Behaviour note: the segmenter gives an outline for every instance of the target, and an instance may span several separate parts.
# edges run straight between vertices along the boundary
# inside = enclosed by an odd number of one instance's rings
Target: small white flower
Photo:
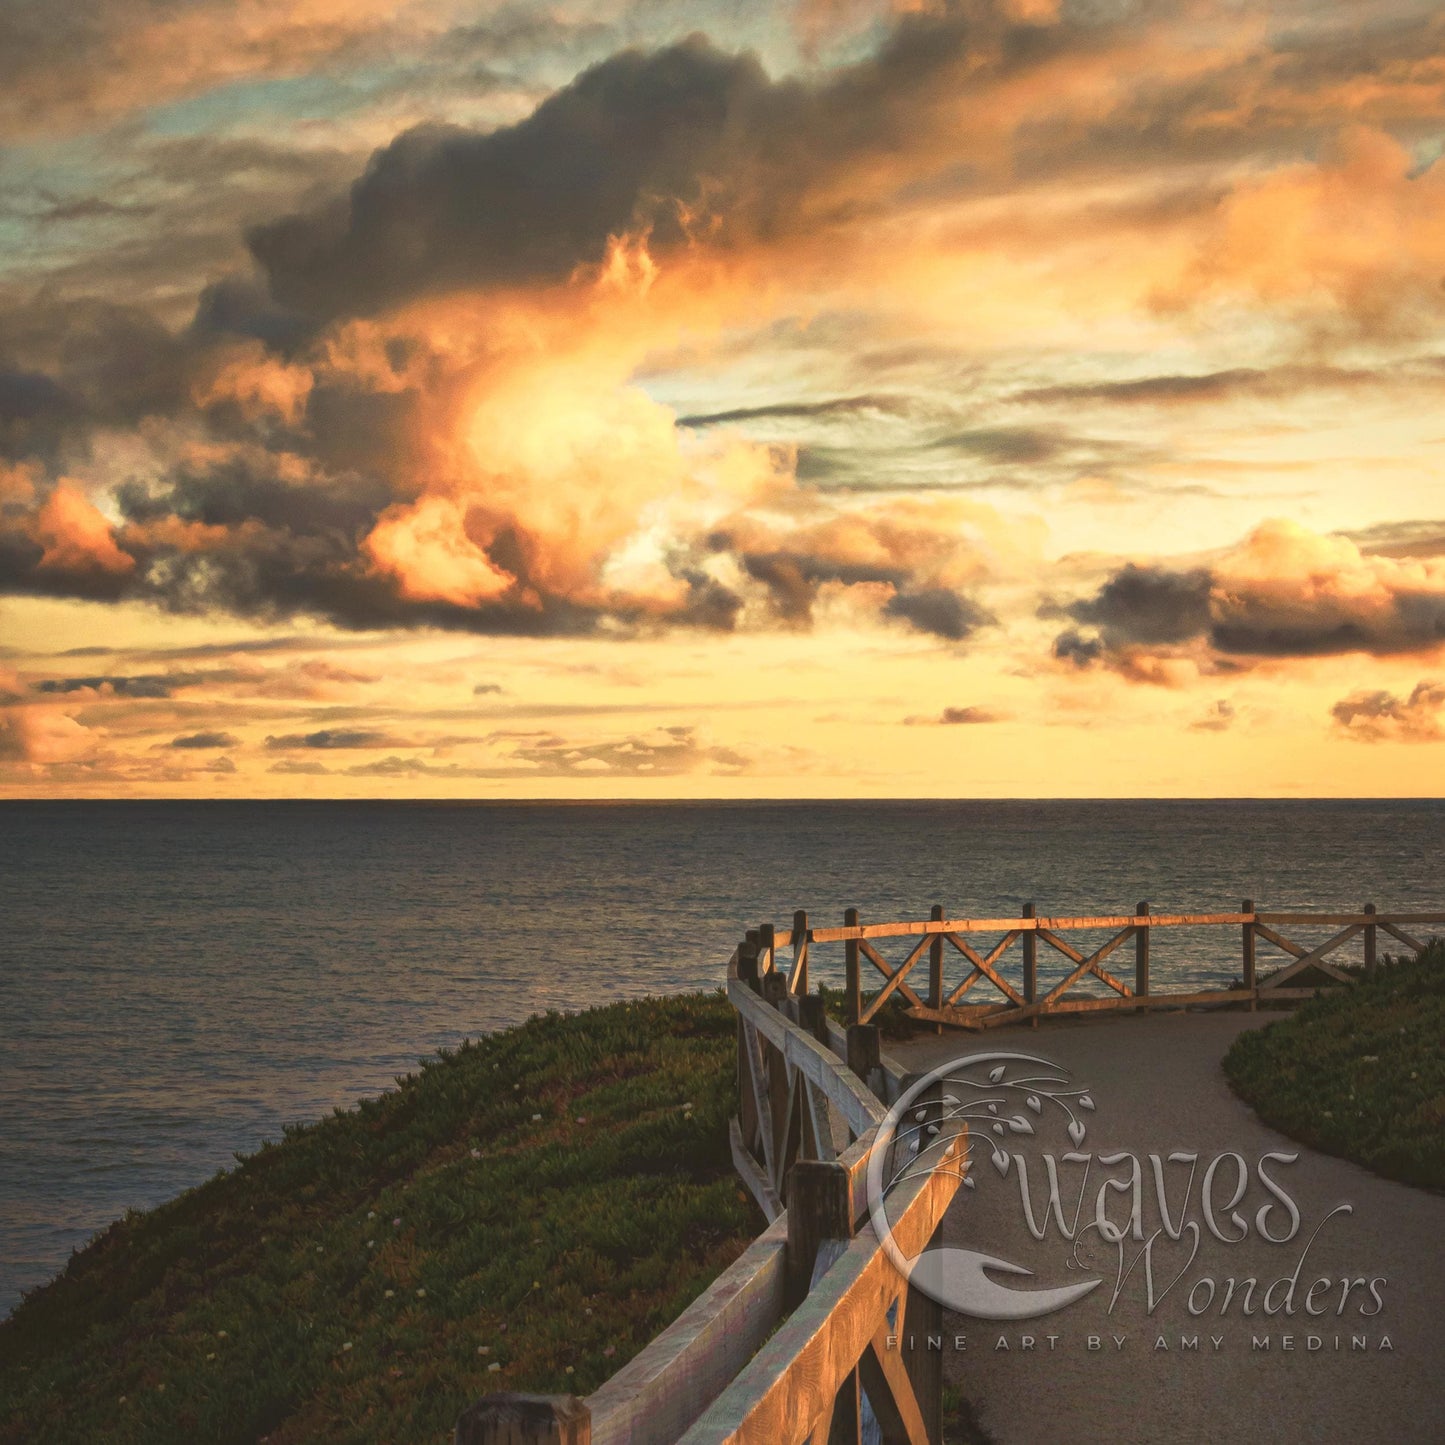
[[[376,1211],[372,1210],[367,1212],[367,1219],[374,1219],[376,1216]]]
[[[353,1347],[352,1343],[348,1341],[343,1343],[341,1347],[343,1352],[350,1352]]]
[[[395,1291],[390,1289],[384,1290],[384,1298],[390,1299],[394,1297]]]
[[[476,1350],[476,1353],[480,1356],[484,1356],[490,1354],[490,1347],[483,1345],[479,1345]]]
[[[425,1288],[418,1288],[415,1293],[417,1298],[425,1298],[427,1292]]]
[[[493,1361],[487,1365],[488,1372],[498,1372],[502,1369],[502,1365],[498,1362]]]
[[[532,1116],[532,1121],[535,1122],[541,1121],[543,1117],[541,1113],[534,1113]]]
[[[221,1330],[217,1332],[216,1338],[221,1339],[226,1339],[228,1335],[227,1331]]]

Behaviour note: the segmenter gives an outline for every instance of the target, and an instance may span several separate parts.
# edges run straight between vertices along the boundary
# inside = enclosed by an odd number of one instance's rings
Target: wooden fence
[[[1041,1016],[1096,1011],[1294,1002],[1313,996],[1318,989],[1356,981],[1332,955],[1357,938],[1362,940],[1362,971],[1377,967],[1380,934],[1418,955],[1426,945],[1408,929],[1445,925],[1445,913],[1380,913],[1369,902],[1358,912],[1259,912],[1248,898],[1237,912],[1154,914],[1146,901],[1126,915],[1040,917],[1032,903],[1016,918],[948,918],[936,904],[928,921],[864,925],[856,909],[847,910],[842,928],[811,928],[800,911],[789,934],[758,930],[762,948],[791,948],[801,959],[801,989],[807,990],[807,956],[813,946],[843,943],[845,1011],[848,1021],[868,1022],[897,995],[915,1020],[976,1030],[1036,1020]],[[1186,928],[1237,928],[1239,971],[1221,986],[1157,991],[1151,987],[1151,939],[1155,931]],[[1132,940],[1135,950],[1132,984],[1104,967],[1106,961]],[[1040,945],[1065,960],[1061,976],[1043,988],[1039,971]],[[1281,931],[1303,927],[1335,929],[1321,943],[1300,942]],[[1259,944],[1283,953],[1283,966],[1260,975]],[[877,940],[906,939],[910,946],[904,956],[892,962],[877,947]],[[1071,942],[1064,933],[1107,932],[1108,938],[1092,946]],[[881,978],[871,997],[863,989],[865,963]],[[962,977],[949,978],[947,963],[962,958]],[[1004,962],[1016,950],[1020,965],[1011,975]],[[992,996],[977,1002],[961,1002],[975,989]],[[1080,994],[1081,987],[1102,985],[1107,993]],[[1002,935],[975,945],[969,935]]]
[[[942,1311],[904,1279],[868,1219],[867,1176],[874,1149],[891,1149],[884,1176],[907,1175],[888,1198],[892,1237],[904,1258],[916,1257],[934,1237],[968,1167],[966,1131],[940,1141],[931,1167],[898,1171],[898,1148],[917,1148],[920,1130],[883,1140],[885,1116],[914,1080],[884,1052],[873,1020],[895,995],[917,1021],[976,1030],[1074,1012],[1289,1002],[1356,980],[1335,955],[1361,938],[1363,972],[1378,966],[1380,933],[1418,955],[1426,945],[1410,929],[1445,925],[1445,913],[1260,912],[1246,899],[1237,913],[1154,914],[1144,902],[1125,915],[1050,917],[1027,905],[1019,918],[948,918],[937,905],[928,921],[864,925],[852,908],[839,928],[813,928],[801,911],[786,934],[767,924],[749,932],[728,962],[727,995],[737,1015],[739,1111],[730,1128],[734,1166],[769,1221],[763,1233],[681,1316],[589,1397],[494,1394],[472,1405],[457,1422],[455,1445],[860,1445],[937,1445],[941,1438]],[[1150,976],[1152,931],[1192,927],[1238,929],[1238,977],[1220,988],[1153,991]],[[830,943],[843,945],[845,1027],[826,1017],[822,994],[810,992],[810,953]],[[1104,962],[1131,940],[1135,946],[1133,986],[1103,968]],[[1039,943],[1063,958],[1062,977],[1040,993]],[[1259,944],[1283,954],[1281,968],[1259,975]],[[1334,929],[1319,943],[1298,942],[1283,929]],[[891,962],[876,943],[907,939],[907,954]],[[1107,932],[1087,953],[1064,933]],[[881,977],[871,996],[862,989],[865,962]],[[960,1003],[975,988],[994,991],[988,1002]],[[1085,984],[1109,991],[1101,996],[1068,996]],[[1012,978],[1003,963],[1016,947],[1021,966]],[[949,978],[946,961],[962,958],[963,978]],[[900,1351],[892,1341],[911,1336],[924,1348]],[[970,935],[1002,935],[976,946]]]
[[[868,1221],[867,1175],[874,1148],[890,1149],[888,1177],[898,1172],[899,1149],[917,1151],[921,1130],[880,1143],[880,1124],[912,1080],[881,1049],[877,1027],[863,1022],[844,1029],[824,1016],[822,997],[798,993],[806,979],[775,968],[773,953],[745,941],[728,962],[727,994],[738,1016],[739,1113],[730,1126],[735,1167],[769,1222],[763,1233],[683,1314],[601,1387],[585,1398],[504,1394],[485,1397],[463,1413],[455,1432],[456,1445],[715,1445],[859,1445],[866,1439],[893,1445],[937,1445],[941,1431],[941,1310],[910,1287]],[[966,1128],[929,1144],[930,1165],[910,1171],[887,1197],[892,1238],[904,1258],[915,1257],[932,1241],[966,1170]],[[910,1335],[919,1343],[912,1351],[890,1342]]]

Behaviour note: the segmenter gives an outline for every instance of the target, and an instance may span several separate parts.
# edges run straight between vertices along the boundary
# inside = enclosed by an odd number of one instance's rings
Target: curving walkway
[[[1266,1126],[1228,1090],[1219,1062],[1238,1031],[1268,1022],[1264,1015],[1199,1013],[1066,1021],[979,1038],[952,1033],[889,1046],[898,1060],[918,1072],[959,1055],[998,1049],[1036,1054],[1068,1069],[1098,1102],[1084,1150],[1129,1151],[1143,1159],[1146,1233],[1157,1227],[1149,1153],[1199,1151],[1191,1217],[1198,1221],[1203,1169],[1214,1156],[1234,1150],[1252,1164],[1268,1151],[1298,1152],[1298,1161],[1274,1171],[1303,1216],[1298,1237],[1283,1245],[1260,1241],[1252,1220],[1269,1195],[1253,1177],[1241,1208],[1251,1224],[1247,1240],[1226,1246],[1205,1233],[1198,1257],[1150,1314],[1139,1266],[1110,1312],[1118,1249],[1094,1246],[1091,1271],[1106,1279],[1089,1297],[1052,1317],[1004,1325],[946,1315],[945,1375],[970,1402],[987,1437],[999,1445],[1150,1445],[1179,1442],[1432,1442],[1445,1438],[1445,1198],[1377,1178],[1352,1164],[1310,1152]],[[1015,1167],[1001,1179],[975,1134],[975,1189],[960,1192],[944,1224],[944,1239],[1028,1265],[1045,1285],[1080,1279],[1065,1263],[1069,1246],[1056,1234],[1038,1244],[1024,1227]],[[1226,1278],[1258,1278],[1259,1289],[1294,1272],[1306,1239],[1338,1203],[1354,1209],[1324,1223],[1299,1272],[1295,1315],[1243,1317],[1237,1296],[1222,1318],[1218,1308]],[[1383,1278],[1381,1313],[1361,1318],[1358,1307],[1372,1307],[1366,1286],[1353,1286],[1344,1318],[1335,1315],[1343,1279]],[[1189,1260],[1188,1239],[1161,1243],[1155,1262],[1158,1289]],[[1185,1291],[1206,1273],[1217,1280],[1215,1307],[1196,1317],[1186,1309]],[[1030,1161],[1046,1147],[1057,1156],[1072,1147],[1060,1129],[1043,1130],[1022,1149]],[[1328,1312],[1313,1319],[1302,1308],[1307,1288],[1323,1277],[1333,1282],[1315,1296]],[[1234,1183],[1233,1165],[1224,1165],[1215,1194],[1226,1205]],[[1166,1165],[1171,1191],[1182,1190],[1188,1165]],[[1032,1164],[1031,1185],[1041,1199],[1041,1160]],[[1070,1166],[1071,1207],[1082,1166]],[[1087,1197],[1092,1201],[1102,1175],[1096,1163]],[[1270,1337],[1268,1352],[1251,1348],[1254,1337]],[[1365,1335],[1367,1349],[1351,1350],[1351,1335]],[[1324,1342],[1316,1352],[1306,1348],[1310,1333]],[[1089,1335],[1099,1335],[1103,1349],[1087,1349]],[[1191,1335],[1199,1338],[1198,1351],[1180,1346]],[[954,1350],[955,1333],[966,1337],[966,1351]]]

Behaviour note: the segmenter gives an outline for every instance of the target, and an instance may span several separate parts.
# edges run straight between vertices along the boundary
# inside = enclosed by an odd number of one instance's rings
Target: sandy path
[[[1175,1288],[1148,1313],[1140,1267],[1110,1311],[1118,1264],[1117,1246],[1095,1246],[1091,1271],[1105,1280],[1090,1296],[1047,1318],[1003,1325],[948,1315],[946,1368],[997,1445],[1255,1441],[1434,1442],[1445,1434],[1445,1198],[1382,1180],[1346,1162],[1312,1153],[1266,1127],[1229,1091],[1218,1062],[1239,1030],[1264,1023],[1262,1016],[1199,1013],[1052,1024],[980,1038],[952,1033],[890,1048],[898,1060],[919,1071],[959,1055],[994,1048],[1034,1053],[1067,1069],[1097,1100],[1084,1150],[1129,1151],[1143,1159],[1146,1234],[1156,1227],[1150,1152],[1199,1151],[1190,1217],[1198,1221],[1204,1168],[1216,1155],[1234,1150],[1253,1166],[1266,1151],[1299,1152],[1298,1162],[1273,1169],[1302,1216],[1298,1237],[1286,1244],[1259,1240],[1253,1216],[1270,1197],[1253,1176],[1241,1208],[1250,1223],[1246,1241],[1224,1245],[1204,1231],[1200,1251]],[[1056,1233],[1038,1243],[1025,1230],[1015,1167],[1001,1179],[977,1133],[973,1150],[977,1187],[961,1193],[945,1225],[945,1240],[1028,1265],[1043,1285],[1065,1284],[1082,1276],[1064,1265],[1069,1246]],[[1218,1302],[1225,1278],[1258,1278],[1260,1288],[1293,1272],[1311,1232],[1342,1202],[1354,1211],[1325,1221],[1304,1262],[1293,1316],[1241,1315],[1238,1294],[1227,1313],[1189,1314],[1185,1292],[1204,1274],[1215,1278]],[[1011,1140],[1009,1147],[1033,1160],[1046,1148],[1058,1156],[1072,1147],[1057,1120],[1032,1140]],[[1382,1278],[1383,1308],[1372,1318],[1357,1311],[1374,1307],[1365,1288],[1355,1287],[1343,1317],[1335,1313],[1343,1278]],[[1180,1244],[1162,1240],[1155,1273],[1166,1285],[1189,1256],[1187,1236]],[[1319,1277],[1331,1279],[1325,1315],[1311,1319],[1302,1307],[1306,1289]],[[1216,1199],[1227,1204],[1236,1172],[1226,1164],[1217,1178]],[[1182,1190],[1189,1166],[1166,1165],[1171,1190]],[[1081,1165],[1067,1166],[1065,1198],[1076,1199]],[[1102,1173],[1094,1164],[1084,1214],[1089,1217]],[[1042,1160],[1032,1165],[1030,1185],[1041,1200]],[[1198,1336],[1199,1351],[1180,1348],[1181,1336]],[[1253,1338],[1268,1335],[1269,1352],[1252,1348]],[[1309,1334],[1320,1336],[1324,1348],[1308,1351]],[[1088,1350],[1089,1335],[1101,1336],[1104,1349]],[[966,1351],[954,1350],[954,1333],[966,1336]],[[1355,1335],[1368,1339],[1365,1350],[1350,1349]]]

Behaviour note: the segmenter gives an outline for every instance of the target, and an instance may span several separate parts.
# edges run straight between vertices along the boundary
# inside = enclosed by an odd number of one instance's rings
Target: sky
[[[0,6],[0,797],[746,797],[1441,796],[1445,779],[1445,11],[1413,0],[800,0],[795,5],[706,0],[74,0]]]

